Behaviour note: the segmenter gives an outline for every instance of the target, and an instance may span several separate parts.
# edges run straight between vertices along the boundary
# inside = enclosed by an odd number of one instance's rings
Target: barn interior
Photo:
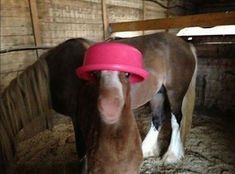
[[[141,174],[170,173],[185,173],[189,174],[198,173],[221,173],[226,174],[235,173],[235,96],[235,0],[229,0],[110,0],[19,0],[1,0],[0,13],[0,94],[6,89],[12,80],[20,74],[29,66],[35,63],[41,55],[49,49],[68,39],[81,37],[95,41],[103,41],[111,37],[130,37],[158,32],[169,32],[179,36],[196,47],[198,59],[198,67],[196,89],[196,101],[191,130],[187,140],[184,159],[175,165],[166,165],[162,163],[161,159],[156,157],[145,159],[140,171]],[[77,173],[79,160],[76,153],[73,127],[70,118],[53,112],[53,126],[52,130],[38,128],[37,122],[33,122],[17,134],[17,152],[9,173],[67,173]],[[141,135],[146,135],[150,122],[150,112],[148,104],[135,110],[136,119],[142,130]],[[36,129],[34,135],[28,135],[32,129]]]

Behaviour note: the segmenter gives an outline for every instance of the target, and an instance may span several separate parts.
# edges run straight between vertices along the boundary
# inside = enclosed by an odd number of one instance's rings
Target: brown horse
[[[164,154],[163,159],[166,163],[174,163],[181,159],[184,155],[184,151],[183,144],[184,144],[191,125],[192,114],[194,106],[195,94],[196,66],[196,61],[197,63],[194,47],[185,42],[181,39],[173,35],[166,33],[160,33],[156,34],[148,35],[138,37],[120,40],[117,42],[121,42],[129,44],[140,50],[143,54],[145,67],[150,73],[150,78],[143,82],[132,86],[131,92],[132,108],[136,108],[150,101],[152,112],[152,120],[151,127],[143,142],[142,146],[144,157],[160,155],[160,151],[158,141],[158,135],[164,120],[166,119],[166,107],[170,108],[172,135],[171,133],[170,143],[167,152]]]

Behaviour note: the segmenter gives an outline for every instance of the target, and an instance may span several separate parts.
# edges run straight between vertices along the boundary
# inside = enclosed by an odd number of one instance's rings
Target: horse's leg
[[[151,126],[149,131],[144,140],[142,144],[142,147],[143,155],[145,158],[151,156],[158,156],[160,152],[159,150],[158,141],[158,137],[161,126],[165,118],[165,100],[166,96],[165,91],[165,87],[164,89],[163,85],[156,95],[154,95],[154,96],[150,102],[152,113],[152,117]]]
[[[181,138],[180,127],[182,118],[182,114],[181,110],[184,93],[181,91],[171,90],[167,90],[167,94],[170,105],[171,113],[171,126],[172,130],[170,143],[167,151],[163,157],[164,162],[169,163],[174,163],[181,159],[184,155],[184,151],[183,144]]]
[[[86,151],[86,147],[84,142],[84,138],[83,137],[82,132],[78,124],[78,122],[76,118],[77,117],[73,117],[72,119],[75,135],[75,140],[76,150],[80,160],[79,167],[78,166],[79,170],[78,173],[82,174],[86,174],[87,168],[87,162]]]
[[[87,167],[88,163],[87,160],[87,156],[83,156],[85,157],[80,161],[79,168],[79,172],[77,173],[83,174],[87,174],[88,168]]]
[[[0,150],[0,173],[5,174],[6,173],[6,169],[5,162],[2,151],[2,147]]]

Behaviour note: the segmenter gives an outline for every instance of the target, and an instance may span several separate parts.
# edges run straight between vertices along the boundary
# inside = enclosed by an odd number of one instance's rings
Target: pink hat
[[[129,79],[131,83],[134,83],[139,82],[144,80],[148,77],[148,73],[143,67],[143,60],[141,52],[134,47],[131,46],[126,44],[114,42],[113,43],[109,42],[101,42],[103,43],[98,43],[93,45],[87,49],[85,56],[84,63],[83,61],[83,66],[77,68],[76,71],[76,75],[80,78],[87,80],[88,80],[92,79],[91,74],[92,71],[104,70],[112,70],[131,73]]]

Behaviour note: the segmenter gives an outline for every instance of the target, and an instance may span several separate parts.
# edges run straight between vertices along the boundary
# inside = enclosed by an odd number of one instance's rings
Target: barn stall
[[[81,37],[96,41],[103,41],[110,36],[129,37],[163,31],[175,33],[185,27],[197,26],[210,27],[220,25],[231,25],[235,23],[234,11],[235,3],[230,1],[185,1],[181,0],[163,1],[140,1],[92,0],[76,1],[36,0],[9,1],[1,0],[1,27],[0,90],[3,91],[14,78],[37,60],[40,55],[48,49],[70,38]],[[140,173],[235,173],[235,143],[234,114],[235,80],[234,71],[235,67],[234,56],[235,50],[234,43],[235,39],[234,32],[228,34],[222,33],[211,36],[207,35],[183,34],[182,38],[196,46],[198,57],[198,69],[196,95],[197,93],[196,104],[192,126],[186,145],[185,158],[175,165],[164,165],[160,158],[154,157],[146,159],[141,168]],[[45,129],[46,125],[40,126],[37,121],[33,121],[17,134],[17,153],[9,173],[77,173],[79,160],[76,155],[74,134],[71,120],[67,117],[49,112],[53,119],[53,129]],[[140,128],[140,133],[144,138],[150,125],[150,112],[148,104],[134,111]]]

